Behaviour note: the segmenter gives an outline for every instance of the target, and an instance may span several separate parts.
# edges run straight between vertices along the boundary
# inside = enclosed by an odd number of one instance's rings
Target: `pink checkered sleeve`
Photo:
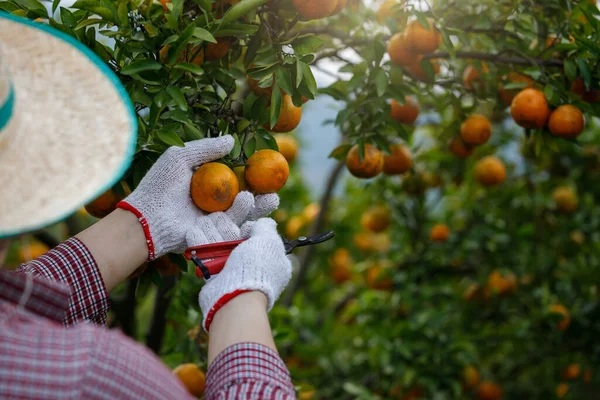
[[[49,280],[66,283],[71,288],[71,295],[67,312],[63,321],[66,326],[84,321],[88,321],[98,324],[105,324],[109,307],[108,294],[96,263],[91,253],[81,241],[75,238],[71,238],[37,259],[21,265],[16,271],[20,273],[43,277]]]
[[[230,347],[223,352],[213,361],[208,370],[205,396],[206,400],[262,399],[281,400],[291,400],[296,398],[289,372],[282,360],[276,352],[264,346],[254,343],[242,343]]]

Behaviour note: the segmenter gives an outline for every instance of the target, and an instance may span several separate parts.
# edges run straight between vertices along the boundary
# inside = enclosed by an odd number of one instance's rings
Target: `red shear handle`
[[[229,257],[221,257],[208,261],[201,261],[208,270],[211,276],[220,273],[223,269]],[[196,276],[203,279],[204,275],[200,268],[201,267],[196,267]]]
[[[188,248],[183,254],[186,259],[191,260],[194,255],[201,260],[222,257],[228,257],[233,250],[240,244],[246,240],[238,240],[240,241],[235,241],[219,243],[215,243],[211,244],[192,247]]]

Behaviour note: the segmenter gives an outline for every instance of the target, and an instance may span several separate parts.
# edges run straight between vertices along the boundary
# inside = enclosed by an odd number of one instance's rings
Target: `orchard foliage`
[[[600,116],[600,13],[594,1],[544,0],[425,0],[346,1],[320,1],[315,9],[304,8],[309,2],[286,0],[160,0],[78,0],[69,10],[52,1],[50,16],[38,0],[11,0],[0,3],[0,9],[46,23],[76,38],[92,49],[119,75],[135,106],[140,124],[138,147],[133,165],[124,179],[133,190],[155,159],[169,146],[204,137],[231,134],[237,139],[233,152],[222,162],[239,167],[258,149],[279,149],[272,132],[291,131],[302,118],[311,118],[310,107],[301,105],[321,94],[337,101],[339,112],[325,123],[338,127],[342,140],[330,155],[347,164],[353,176],[330,207],[325,196],[320,227],[336,229],[336,240],[320,246],[311,262],[300,265],[302,276],[271,314],[278,345],[304,398],[491,399],[597,398],[600,392],[599,303],[600,211],[594,206],[600,198],[600,140],[596,117]],[[138,315],[148,315],[150,279],[159,285],[155,316],[167,310],[161,355],[170,366],[193,361],[205,367],[206,336],[200,332],[196,296],[201,284],[192,272],[163,280],[154,267],[138,279]],[[290,237],[310,232],[316,212],[297,169],[292,164],[292,175],[282,194],[282,208],[274,216]],[[318,89],[313,72],[318,69],[334,75],[334,83]],[[147,321],[132,334],[142,339]],[[181,258],[172,256],[185,272],[188,268]],[[172,299],[168,311],[160,295]],[[123,295],[136,292],[129,283]],[[156,336],[154,321],[147,337]]]

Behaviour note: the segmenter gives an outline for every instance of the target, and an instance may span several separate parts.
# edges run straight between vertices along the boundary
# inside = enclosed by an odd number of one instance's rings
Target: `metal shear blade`
[[[329,231],[329,232],[313,236],[308,237],[304,236],[298,238],[294,240],[289,240],[282,237],[287,255],[291,253],[298,247],[302,247],[306,246],[319,244],[327,241],[335,237],[334,231]]]

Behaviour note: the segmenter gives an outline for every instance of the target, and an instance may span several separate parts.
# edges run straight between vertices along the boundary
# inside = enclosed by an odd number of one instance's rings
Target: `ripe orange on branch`
[[[366,274],[366,278],[367,286],[372,289],[381,290],[388,290],[393,288],[393,281],[388,273],[389,270],[386,265],[382,262],[377,262],[367,269]]]
[[[519,125],[525,128],[535,129],[539,129],[544,127],[550,114],[550,111],[547,100],[543,92],[539,90],[531,88],[526,88],[517,94],[513,100],[511,106],[511,114],[515,122]]]
[[[350,173],[356,177],[361,178],[371,178],[380,174],[383,168],[384,160],[384,154],[374,146],[370,144],[365,144],[364,149],[364,157],[362,161],[360,159],[359,149],[358,145],[354,145],[347,154],[346,165]]]
[[[405,67],[407,71],[411,74],[411,76],[420,81],[427,83],[432,83],[437,75],[440,71],[440,66],[437,60],[428,60],[422,62],[425,63],[429,63],[433,71],[433,77],[429,76],[421,64],[422,56],[419,56],[416,61],[410,64]]]
[[[484,186],[492,186],[497,185],[505,181],[506,177],[506,169],[504,164],[497,156],[489,156],[482,159],[476,164],[474,173],[477,181]]]
[[[568,393],[569,389],[569,385],[565,383],[561,383],[557,385],[556,390],[556,394],[557,398],[562,398]]]
[[[466,67],[463,73],[463,84],[465,88],[470,91],[476,91],[480,90],[484,88],[484,81],[480,75],[489,73],[489,69],[486,63],[482,61],[480,70],[475,65],[470,65]]]
[[[227,166],[220,163],[212,162],[200,166],[193,176],[191,183],[191,197],[195,204],[201,209],[207,212],[215,212],[224,211],[231,207],[235,198],[239,192],[239,182],[234,172]]]
[[[575,94],[581,97],[585,102],[592,103],[600,101],[600,90],[594,88],[587,90],[583,78],[577,78],[572,82],[571,87],[571,91]]]
[[[384,154],[383,174],[391,176],[394,175],[399,175],[403,174],[411,169],[413,164],[411,154],[409,149],[407,146],[400,144],[394,144],[390,146],[391,155]]]
[[[427,20],[429,26],[424,26],[419,20],[415,19],[409,23],[405,31],[406,39],[410,44],[414,52],[420,54],[426,54],[433,53],[439,47],[442,42],[442,36],[435,26],[433,19],[429,18]]]
[[[575,138],[583,132],[585,123],[584,116],[580,109],[572,105],[561,105],[550,114],[548,125],[550,131],[553,135],[569,139]]]
[[[340,284],[351,279],[353,274],[352,269],[353,260],[348,250],[343,248],[339,248],[334,252],[333,256],[329,259],[330,271],[332,279],[337,283]]]
[[[499,271],[495,269],[488,277],[487,284],[485,290],[485,294],[487,298],[492,294],[506,295],[516,290],[518,283],[515,274],[511,272],[507,274],[503,274]]]
[[[504,85],[502,81],[509,83],[520,83],[525,85],[524,88],[532,88],[534,83],[532,79],[525,75],[519,73],[511,72],[506,75],[498,85],[498,95],[502,102],[506,106],[510,106],[514,98],[518,93],[521,89],[504,89]]]
[[[469,390],[475,388],[479,384],[480,380],[480,375],[476,368],[468,364],[463,370],[463,380],[465,388]]]
[[[407,66],[413,64],[420,56],[414,53],[413,50],[404,33],[395,33],[390,39],[387,46],[387,51],[390,56],[391,62],[396,65]]]
[[[117,205],[124,198],[116,193],[113,189],[109,189],[93,201],[85,206],[86,211],[91,215],[97,218],[103,218],[105,217],[116,209]]]
[[[563,186],[556,188],[553,192],[552,197],[559,211],[563,213],[568,214],[573,212],[577,210],[579,202],[577,195],[574,190],[569,187]]]
[[[336,9],[338,5],[338,0],[293,0],[293,4],[299,15],[305,19],[319,19],[327,17],[333,14]]]
[[[247,165],[245,171],[245,178],[249,186],[253,189],[255,193],[264,194],[277,192],[284,186],[288,179],[289,175],[289,167],[288,163],[283,155],[275,150],[266,149],[255,152],[247,161]]]
[[[297,107],[293,104],[293,100],[291,96],[286,93],[283,97],[281,106],[280,110],[280,114],[276,124],[271,129],[269,125],[265,127],[273,132],[282,133],[286,133],[291,131],[295,129],[299,124],[301,120],[302,116],[302,107]]]
[[[296,159],[298,151],[298,143],[296,139],[292,136],[285,134],[278,134],[274,136],[277,143],[278,147],[280,153],[284,156],[288,163],[292,163]]]
[[[475,147],[467,144],[458,136],[455,136],[450,142],[449,145],[449,149],[451,153],[457,157],[462,158],[466,158],[473,154]]]
[[[19,248],[18,253],[18,263],[24,263],[33,260],[47,253],[51,249],[46,245],[37,241],[30,241],[32,242],[25,243]]]
[[[411,96],[407,96],[404,100],[404,105],[402,105],[392,98],[391,107],[390,114],[391,118],[401,123],[406,124],[413,124],[417,119],[419,115],[420,111],[420,107],[418,103],[415,98]]]
[[[396,0],[387,0],[381,4],[376,13],[376,18],[379,23],[382,24],[386,21],[386,19],[391,17],[395,17],[398,21],[400,23],[402,19],[398,14],[399,9],[405,5],[405,1],[403,0],[400,1]]]
[[[206,47],[206,51],[205,56],[206,60],[210,61],[214,61],[222,59],[228,53],[231,44],[229,38],[218,38],[216,43],[209,43]]]
[[[154,268],[163,275],[166,276],[177,275],[181,273],[182,271],[177,264],[173,262],[169,259],[168,255],[164,255],[149,263],[149,266]]]
[[[386,206],[381,205],[372,207],[362,214],[360,222],[362,227],[367,230],[372,232],[379,233],[385,231],[389,226],[391,222],[390,210]]]
[[[498,384],[488,381],[482,381],[478,388],[477,395],[478,400],[501,400],[503,396],[503,389]]]
[[[181,381],[192,396],[201,397],[204,393],[206,377],[203,371],[199,369],[197,365],[193,364],[182,364],[177,367],[173,370],[173,374]]]
[[[430,240],[436,242],[446,242],[448,239],[450,235],[450,229],[447,225],[443,224],[437,224],[432,227],[432,228],[430,232]]]
[[[578,378],[580,376],[581,372],[581,368],[579,364],[575,363],[568,365],[561,373],[561,378],[565,380],[574,380]]]
[[[562,315],[562,319],[557,322],[557,326],[560,331],[565,331],[569,326],[571,322],[570,314],[567,308],[560,304],[554,304],[549,307],[549,311],[554,314],[558,314]]]
[[[474,114],[467,118],[461,125],[461,138],[466,144],[473,145],[481,145],[486,143],[490,139],[492,131],[492,125],[488,118],[482,115]]]

